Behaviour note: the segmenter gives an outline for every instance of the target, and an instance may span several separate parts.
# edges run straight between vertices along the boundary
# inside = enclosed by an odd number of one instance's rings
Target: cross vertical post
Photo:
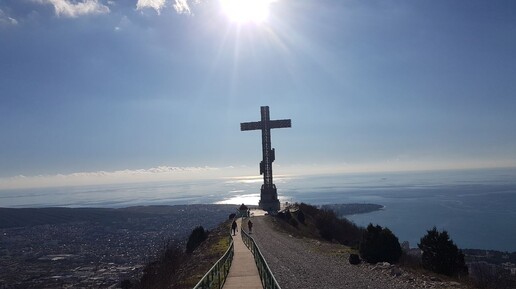
[[[273,182],[272,163],[275,159],[275,149],[271,147],[271,129],[278,128],[287,128],[291,127],[291,119],[275,120],[270,121],[269,106],[261,106],[261,121],[255,122],[241,123],[241,131],[254,130],[261,130],[262,134],[262,150],[263,158],[260,164],[260,174],[262,174],[264,183],[261,188],[259,207],[266,211],[278,211],[280,208],[280,204],[277,195],[277,189]]]

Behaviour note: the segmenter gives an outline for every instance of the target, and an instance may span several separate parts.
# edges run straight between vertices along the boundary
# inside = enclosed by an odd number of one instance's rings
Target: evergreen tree
[[[402,252],[398,239],[388,228],[383,228],[378,225],[374,226],[370,223],[363,235],[362,241],[360,244],[359,251],[362,258],[370,263],[384,262],[395,263],[399,260]]]
[[[423,267],[434,272],[451,276],[461,274],[467,274],[467,268],[464,259],[464,255],[449,237],[448,233],[445,231],[441,232],[437,231],[436,227],[433,227],[433,229],[428,231],[426,235],[420,239],[418,246],[423,252],[422,257],[422,261]]]
[[[186,246],[186,252],[190,254],[191,253],[205,240],[207,239],[208,235],[208,231],[205,231],[203,227],[202,226],[198,226],[193,230],[188,239]]]

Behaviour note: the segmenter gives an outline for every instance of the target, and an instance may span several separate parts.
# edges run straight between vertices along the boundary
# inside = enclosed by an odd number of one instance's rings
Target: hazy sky
[[[64,178],[85,174],[94,179],[99,174],[140,174],[217,171],[222,169],[259,174],[258,165],[261,158],[260,132],[240,132],[238,123],[259,120],[260,105],[269,105],[272,119],[292,118],[292,128],[273,130],[272,143],[276,150],[276,165],[283,174],[338,167],[350,170],[390,170],[498,166],[516,166],[516,1],[464,1],[271,0],[261,22],[239,22],[225,14],[220,0],[0,0],[0,188],[29,181],[23,177],[46,176],[59,185]]]

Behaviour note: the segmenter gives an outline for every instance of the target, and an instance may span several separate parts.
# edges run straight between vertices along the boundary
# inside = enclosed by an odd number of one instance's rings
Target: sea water
[[[503,251],[516,251],[516,170],[475,170],[471,171],[456,171],[442,172],[377,174],[324,177],[306,179],[298,184],[309,182],[328,185],[306,190],[303,184],[290,193],[297,200],[315,204],[338,203],[373,203],[385,206],[383,210],[346,217],[359,225],[366,226],[370,223],[388,227],[397,235],[400,241],[409,241],[411,247],[416,247],[421,237],[434,226],[441,230],[447,230],[453,240],[462,248],[470,248],[491,249]]]
[[[411,247],[415,247],[423,235],[434,226],[441,230],[447,230],[454,241],[462,248],[493,249],[503,251],[516,251],[516,169],[492,169],[482,170],[388,173],[370,173],[315,176],[276,176],[275,180],[281,202],[304,202],[316,205],[335,203],[372,203],[385,206],[383,210],[346,217],[359,225],[365,226],[370,223],[388,227],[397,235],[400,241],[409,241]],[[262,180],[258,175],[256,178],[237,178],[210,180],[73,187],[36,189],[10,190],[0,191],[0,207],[41,207],[56,206],[79,207],[124,207],[138,205],[163,205],[212,203],[257,204]]]

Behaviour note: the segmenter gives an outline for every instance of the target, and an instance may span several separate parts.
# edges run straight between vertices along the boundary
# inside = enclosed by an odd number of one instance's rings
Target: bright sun
[[[265,21],[268,17],[269,13],[269,6],[271,2],[276,0],[220,0],[222,8],[225,14],[233,21],[240,23],[252,22],[257,23],[261,23]]]

